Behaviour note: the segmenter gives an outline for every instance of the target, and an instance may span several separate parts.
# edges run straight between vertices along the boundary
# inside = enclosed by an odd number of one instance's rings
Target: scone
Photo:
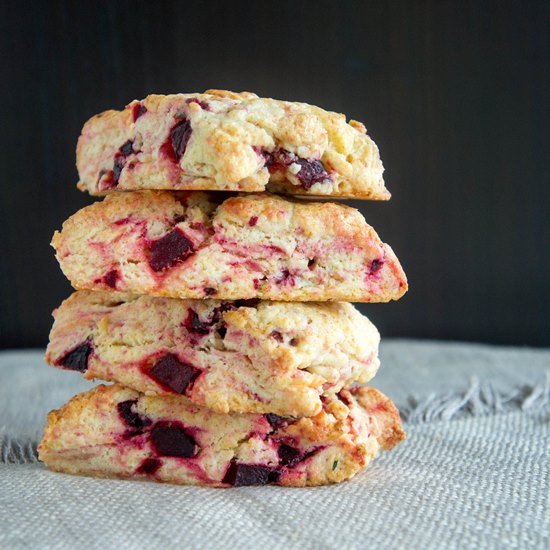
[[[312,105],[258,98],[255,94],[210,90],[203,94],[151,95],[141,102],[133,101],[122,111],[109,110],[93,117],[85,124],[77,145],[77,166],[80,178],[79,188],[95,195],[114,190],[167,189],[172,190],[219,190],[257,192],[268,190],[285,193],[323,195],[385,200],[391,196],[384,186],[382,164],[377,146],[369,137],[363,124],[353,121],[347,123],[344,115],[326,111]]]
[[[193,402],[221,413],[236,412],[274,413],[285,416],[313,416],[322,410],[322,400],[354,382],[366,383],[375,375],[379,365],[378,355],[379,333],[372,323],[348,303],[235,302],[184,300],[146,296],[134,296],[111,292],[77,291],[54,312],[55,320],[45,358],[50,365],[82,372],[85,377],[116,382],[147,394],[185,395]]]
[[[52,242],[62,270],[76,289],[111,290],[170,297],[203,299],[208,297],[229,300],[256,298],[268,300],[297,301],[328,301],[384,302],[401,297],[407,291],[407,280],[398,260],[389,246],[383,243],[357,210],[340,204],[288,200],[271,194],[245,195],[222,199],[218,193],[142,191],[109,194],[105,199],[82,209],[64,223],[61,233],[56,232]]]
[[[340,392],[339,397],[325,403],[322,411],[314,417],[297,419],[280,417],[275,415],[237,414],[221,415],[180,398],[147,396],[118,385],[98,387],[74,397],[66,406],[49,414],[45,434],[39,446],[39,457],[52,470],[69,473],[105,477],[148,479],[165,482],[223,487],[274,483],[287,486],[319,485],[339,482],[350,478],[367,465],[380,449],[390,449],[404,438],[399,414],[392,402],[377,390],[363,387]]]

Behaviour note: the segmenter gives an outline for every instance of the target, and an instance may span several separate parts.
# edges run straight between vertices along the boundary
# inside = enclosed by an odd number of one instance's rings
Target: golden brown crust
[[[369,414],[376,418],[380,428],[380,434],[378,438],[380,445],[383,450],[390,450],[406,438],[402,425],[401,418],[398,410],[394,403],[390,399],[377,389],[372,387],[358,387],[351,390],[354,396],[365,410]]]

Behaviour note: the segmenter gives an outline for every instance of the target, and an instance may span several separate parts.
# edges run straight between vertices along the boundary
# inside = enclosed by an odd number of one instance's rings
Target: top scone
[[[77,165],[80,179],[79,188],[97,196],[116,189],[123,190],[159,189],[172,190],[221,190],[251,192],[269,191],[282,193],[387,200],[391,196],[384,185],[382,164],[377,146],[366,133],[364,125],[351,119],[348,124],[344,115],[326,111],[311,105],[257,97],[254,93],[209,90],[202,94],[150,95],[142,101],[133,101],[122,111],[109,110],[93,117],[85,124],[77,145]]]

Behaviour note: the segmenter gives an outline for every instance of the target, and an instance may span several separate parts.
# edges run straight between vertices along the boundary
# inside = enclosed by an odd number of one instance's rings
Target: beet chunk
[[[296,162],[302,167],[296,175],[303,188],[307,190],[311,188],[314,184],[328,180],[330,177],[321,161],[316,159],[297,159]]]
[[[103,282],[111,288],[114,289],[116,288],[116,284],[119,277],[119,272],[115,269],[114,269],[110,271],[103,277]]]
[[[117,186],[119,182],[120,176],[123,168],[125,164],[125,158],[121,156],[116,158],[115,159],[113,166],[112,175],[113,173],[113,186]]]
[[[173,127],[170,132],[170,141],[174,157],[175,160],[179,161],[185,152],[189,140],[191,136],[192,130],[190,122],[188,119],[184,118]]]
[[[217,332],[221,339],[224,339],[227,332],[227,329],[225,325],[222,325],[222,326],[218,328]]]
[[[240,299],[235,301],[234,304],[235,307],[246,307],[255,308],[260,304],[261,300],[257,298],[252,298],[248,299]]]
[[[278,450],[278,455],[282,465],[288,467],[292,467],[298,463],[301,459],[301,452],[295,448],[285,444],[281,444]]]
[[[151,475],[155,474],[162,465],[162,463],[159,459],[153,458],[145,458],[142,462],[138,468],[137,467],[136,473],[140,474],[144,474]]]
[[[193,244],[180,230],[176,228],[161,238],[153,242],[150,248],[150,258],[149,262],[152,269],[156,272],[161,271],[172,266],[177,263],[182,262],[194,252]]]
[[[384,262],[382,260],[378,259],[374,259],[371,263],[370,268],[370,273],[375,273],[379,271],[382,267]]]
[[[302,186],[306,190],[310,189],[314,184],[331,179],[323,164],[320,159],[307,159],[301,158],[290,152],[283,149],[276,149],[271,152],[262,152],[262,155],[265,160],[265,164],[271,173],[288,167],[292,164],[296,163],[300,165],[300,169],[296,175]]]
[[[151,431],[151,441],[155,450],[159,455],[186,458],[194,457],[198,452],[199,448],[193,437],[186,432],[183,426],[175,422],[162,421],[156,423]]]
[[[273,413],[267,413],[265,416],[267,420],[273,429],[277,429],[281,426],[288,423],[288,419],[286,418]]]
[[[148,418],[137,413],[134,408],[137,403],[137,399],[133,400],[129,400],[117,403],[117,409],[119,414],[124,423],[131,429],[127,435],[133,436],[143,433],[144,428],[151,424],[151,420]]]
[[[128,156],[134,152],[133,149],[133,141],[129,140],[127,140],[119,149],[119,151],[123,157],[124,157]]]
[[[86,341],[67,353],[59,362],[59,364],[67,369],[85,373],[88,367],[88,359],[93,350],[92,345],[90,341]]]
[[[126,163],[126,157],[134,153],[133,146],[133,141],[127,140],[119,149],[115,156],[112,173],[112,182],[113,186],[117,186],[119,181],[122,170]]]
[[[134,105],[133,110],[133,116],[134,122],[140,117],[147,112],[147,108],[143,105],[140,103],[138,103]]]
[[[241,464],[232,461],[224,477],[223,482],[237,487],[239,486],[262,485],[277,481],[279,476],[276,471],[269,467],[260,465]]]
[[[210,333],[210,329],[213,323],[208,323],[201,321],[199,316],[194,310],[190,309],[187,317],[183,325],[191,332],[202,335],[206,335]]]
[[[165,386],[179,394],[184,394],[189,385],[192,384],[201,372],[200,370],[188,364],[182,362],[173,354],[166,354],[156,362],[152,368],[148,372],[149,376],[162,385]]]

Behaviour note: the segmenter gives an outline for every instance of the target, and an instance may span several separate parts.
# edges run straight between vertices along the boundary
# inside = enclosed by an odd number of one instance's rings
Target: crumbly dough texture
[[[373,388],[359,387],[341,392],[339,398],[327,402],[319,414],[311,418],[273,420],[264,415],[221,415],[178,398],[146,396],[135,391],[118,385],[100,386],[76,396],[60,409],[49,414],[45,434],[39,446],[39,457],[51,470],[88,476],[148,479],[164,482],[225,487],[232,485],[246,485],[272,483],[288,486],[303,486],[336,483],[350,478],[367,465],[380,449],[390,449],[405,437],[397,410],[389,399]]]
[[[254,298],[287,301],[323,301],[384,302],[400,298],[408,290],[406,277],[397,258],[390,247],[383,243],[357,210],[341,204],[291,200],[268,194],[234,196],[224,200],[216,193],[190,192],[143,191],[109,194],[105,199],[82,209],[64,223],[62,231],[55,233],[52,243],[63,271],[76,289],[111,290],[170,297],[203,299],[208,297],[226,300]]]
[[[122,111],[109,110],[95,116],[84,125],[77,147],[77,166],[80,178],[79,188],[95,195],[114,190],[166,189],[173,190],[218,190],[259,192],[267,190],[286,193],[387,200],[391,197],[384,185],[382,164],[377,146],[367,134],[364,125],[352,120],[347,124],[345,116],[310,105],[258,97],[252,93],[209,90],[202,94],[150,95],[142,101],[133,101]]]
[[[112,381],[148,394],[185,395],[193,402],[221,413],[274,413],[285,416],[314,416],[323,408],[321,398],[330,396],[355,382],[366,383],[375,375],[379,365],[378,353],[379,333],[372,323],[349,303],[314,303],[260,302],[249,305],[215,300],[183,300],[145,296],[130,296],[115,292],[77,291],[54,312],[55,321],[46,353],[46,361],[55,367],[79,369],[88,378]],[[84,343],[88,357],[77,366],[65,359]],[[169,379],[175,370],[175,376],[193,372],[197,376],[187,385]]]

